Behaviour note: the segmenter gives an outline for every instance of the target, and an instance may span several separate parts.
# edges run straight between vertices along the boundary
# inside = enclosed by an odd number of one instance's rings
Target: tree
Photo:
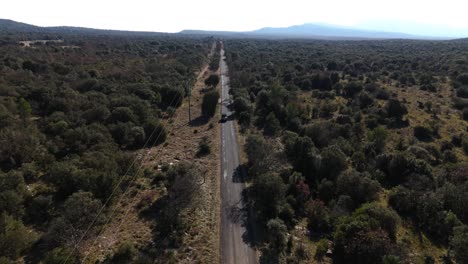
[[[29,220],[39,225],[40,225],[46,222],[49,218],[51,214],[53,206],[53,203],[52,196],[46,196],[41,195],[34,197],[27,208],[27,215]]]
[[[319,169],[319,174],[321,178],[336,179],[340,172],[346,169],[347,165],[346,156],[337,145],[333,145],[323,149],[320,155],[321,157],[321,161]]]
[[[396,210],[400,215],[405,216],[414,217],[417,204],[417,200],[415,194],[411,191],[404,187],[399,186],[391,190],[389,197],[389,202],[390,206]]]
[[[354,214],[356,216],[364,215],[372,218],[378,221],[381,228],[386,231],[390,238],[394,240],[396,239],[397,227],[400,221],[400,219],[397,213],[391,209],[383,207],[374,201],[373,203],[365,204],[357,210]]]
[[[112,257],[112,263],[121,264],[128,263],[132,263],[132,262],[136,257],[138,253],[137,249],[132,244],[128,242],[121,243],[114,253]]]
[[[111,117],[114,123],[115,122],[131,122],[135,123],[137,122],[137,118],[131,108],[127,107],[117,107],[112,111],[112,115]]]
[[[265,219],[277,217],[285,200],[285,195],[286,187],[282,179],[278,174],[274,173],[265,173],[267,174],[262,174],[254,178],[254,181],[252,187],[252,194],[254,197],[255,202],[255,206],[258,211],[260,216]]]
[[[387,113],[389,117],[393,117],[399,120],[405,115],[408,113],[406,106],[397,99],[391,99],[387,101],[386,107]]]
[[[73,250],[69,248],[65,247],[59,247],[55,248],[46,254],[44,260],[41,262],[44,264],[57,264],[68,263],[73,264],[78,263],[77,257],[76,254],[73,254]]]
[[[272,112],[268,114],[265,121],[264,132],[267,135],[272,136],[276,135],[281,128],[278,120],[273,112]]]
[[[356,219],[355,221],[339,226],[334,238],[334,255],[333,253],[334,263],[368,264],[381,263],[383,256],[387,255],[390,251],[391,246],[391,242],[386,233],[380,229],[373,230],[368,227],[368,223],[362,222]]]
[[[287,230],[286,226],[282,220],[278,218],[276,218],[268,221],[267,225],[268,235],[269,236],[270,246],[276,250],[279,254],[285,250],[287,242]]]
[[[332,72],[330,75],[330,79],[333,85],[337,84],[338,82],[339,84],[340,79],[340,75],[336,72]]]
[[[327,233],[331,230],[332,226],[332,219],[329,210],[322,201],[318,200],[312,200],[306,204],[306,212],[308,220],[308,227],[311,232],[318,233]]]
[[[27,193],[26,188],[22,174],[14,171],[10,171],[9,173],[0,172],[0,213],[3,212],[16,217],[20,217],[23,215],[24,209],[23,205],[24,199]]]
[[[205,85],[213,87],[216,87],[218,84],[220,79],[218,75],[216,74],[212,74],[204,81]]]
[[[146,137],[146,141],[148,141],[148,146],[158,145],[166,141],[167,136],[167,132],[163,124],[157,120],[156,119],[152,119],[147,122],[143,126]]]
[[[60,245],[72,243],[76,243],[87,229],[90,223],[94,221],[97,216],[94,227],[98,226],[103,221],[103,215],[98,215],[100,209],[102,205],[100,201],[95,199],[91,193],[87,192],[77,192],[72,195],[65,201],[61,217],[54,220],[50,226],[47,234],[46,235],[46,239],[54,244]]]
[[[389,135],[388,131],[384,128],[384,127],[380,126],[368,133],[368,139],[372,144],[376,152],[378,153],[382,152],[386,144],[386,141]]]
[[[452,247],[455,254],[455,257],[459,264],[460,263],[468,263],[468,226],[465,225],[454,228],[454,234],[452,239],[451,240],[450,244]]]
[[[235,98],[233,103],[233,107],[236,113],[249,112],[250,112],[250,104],[246,98],[242,97],[239,97]]]
[[[383,256],[388,255],[392,246],[392,242],[387,231],[394,232],[395,228],[395,223],[397,216],[376,204],[367,204],[360,208],[351,216],[346,218],[338,225],[334,234],[334,263],[362,263],[366,264],[381,263]]]
[[[353,98],[363,90],[363,87],[361,83],[353,82],[349,82],[351,83],[346,84],[343,90],[345,96],[349,98]]]
[[[354,203],[359,205],[363,203],[372,201],[378,199],[378,194],[381,189],[381,187],[379,183],[364,174],[359,173],[353,170],[349,170],[340,174],[336,182],[337,193],[340,195],[347,195],[351,197]]]
[[[321,261],[325,256],[329,248],[329,243],[327,239],[322,239],[317,242],[315,255],[314,256],[315,259]]]
[[[244,149],[247,155],[248,159],[248,165],[250,166],[249,173],[250,174],[255,177],[256,176],[265,173],[269,171],[273,165],[273,160],[272,158],[273,154],[273,150],[271,145],[267,144],[262,136],[257,134],[252,134],[247,137],[246,142],[244,146]]]
[[[0,216],[0,256],[7,256],[13,259],[17,258],[26,250],[31,246],[36,239],[35,233],[29,231],[23,224],[20,220],[17,220],[10,216],[3,212]]]
[[[177,88],[165,86],[160,89],[161,101],[161,107],[162,109],[166,109],[169,107],[178,107],[182,104],[182,100],[185,95],[185,90],[181,88]]]
[[[24,123],[27,119],[28,119],[31,114],[32,110],[31,106],[24,98],[20,98],[18,102],[18,105],[20,116]]]
[[[320,160],[317,154],[316,155],[316,150],[312,141],[309,137],[299,137],[296,133],[290,132],[286,132],[283,137],[282,140],[285,146],[284,151],[287,157],[294,167],[296,171],[300,172],[308,179],[309,183],[314,183],[311,178],[312,175],[317,169],[319,162],[315,163],[310,161],[318,161]]]
[[[201,108],[202,106],[202,114],[207,117],[212,117],[215,115],[217,106],[218,104],[219,97],[219,93],[217,90],[213,90],[204,94],[202,103]]]

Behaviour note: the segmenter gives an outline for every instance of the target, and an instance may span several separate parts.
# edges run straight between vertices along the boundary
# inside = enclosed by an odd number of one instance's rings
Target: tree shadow
[[[40,261],[44,258],[45,254],[53,248],[53,245],[50,245],[45,241],[41,238],[33,244],[27,254],[24,258],[25,263],[40,263]]]
[[[232,181],[235,183],[242,183],[246,182],[246,169],[244,165],[239,165],[234,171],[232,177]]]
[[[234,224],[242,226],[246,230],[242,234],[242,238],[243,242],[251,247],[255,247],[256,243],[254,239],[253,230],[253,226],[251,223],[249,216],[250,215],[249,211],[249,207],[243,205],[242,200],[237,203],[225,209],[226,211],[228,221]]]
[[[253,248],[258,247],[261,243],[262,232],[263,234],[262,228],[258,224],[253,203],[249,202],[249,197],[251,191],[250,187],[246,187],[242,192],[242,200],[244,216],[242,225],[246,230],[242,236],[244,242]]]
[[[206,117],[202,115],[196,118],[191,120],[189,123],[190,126],[195,127],[206,125],[209,122],[210,118]]]
[[[388,122],[387,127],[393,129],[399,129],[404,128],[409,126],[409,120],[407,119],[403,120],[403,119],[396,118],[392,118],[387,121]]]

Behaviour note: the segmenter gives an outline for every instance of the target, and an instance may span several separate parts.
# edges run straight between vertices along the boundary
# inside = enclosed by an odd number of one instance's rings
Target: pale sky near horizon
[[[289,0],[285,1],[265,0],[200,0],[196,1],[178,0],[112,0],[77,0],[73,1],[57,0],[1,0],[0,17],[26,23],[42,26],[76,26],[108,29],[171,32],[176,32],[185,29],[244,31],[267,27],[280,27],[310,23],[323,23],[352,26],[371,21],[379,20],[388,21],[402,21],[445,26],[468,29],[468,0],[462,0],[311,0]]]

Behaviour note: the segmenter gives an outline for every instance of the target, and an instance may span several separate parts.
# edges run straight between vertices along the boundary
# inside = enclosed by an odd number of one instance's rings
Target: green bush
[[[45,257],[42,262],[44,264],[53,264],[72,263],[70,264],[78,263],[78,259],[76,255],[77,254],[72,251],[74,250],[69,248],[63,247],[59,247],[55,248],[46,254]]]
[[[204,136],[199,143],[197,154],[198,157],[200,157],[208,155],[211,153],[211,148],[210,143],[208,139],[208,137]]]
[[[215,115],[218,103],[219,97],[219,92],[216,90],[212,90],[204,94],[202,102],[202,114],[207,117],[212,117]]]
[[[216,87],[218,84],[220,80],[219,75],[215,74],[212,74],[204,81],[207,86]]]
[[[0,255],[8,257],[15,260],[23,254],[29,249],[37,238],[36,234],[27,229],[20,220],[17,220],[3,212],[0,216]]]
[[[114,253],[112,257],[112,263],[120,264],[131,263],[137,256],[138,252],[136,248],[131,243],[127,242],[122,242],[119,246]]]
[[[320,261],[321,260],[324,258],[327,252],[329,247],[328,244],[329,243],[327,239],[322,239],[317,242],[316,247],[315,256],[314,254],[315,259]]]

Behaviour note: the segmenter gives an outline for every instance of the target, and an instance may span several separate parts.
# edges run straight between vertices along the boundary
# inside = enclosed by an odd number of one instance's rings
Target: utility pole
[[[191,89],[190,82],[188,81],[186,82],[188,95],[189,101],[188,113],[189,117],[189,123],[191,123]]]

